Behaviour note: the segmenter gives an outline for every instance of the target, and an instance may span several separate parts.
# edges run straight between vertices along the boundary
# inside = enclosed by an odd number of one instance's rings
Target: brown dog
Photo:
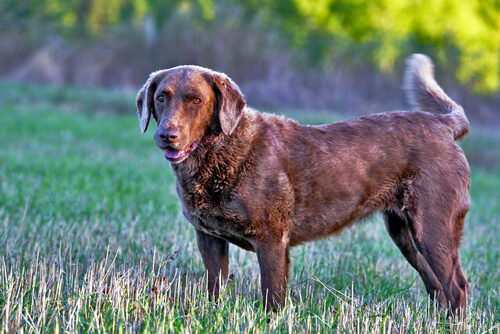
[[[331,235],[361,218],[378,211],[382,211],[388,232],[407,260],[419,273],[430,296],[454,311],[465,307],[468,284],[461,270],[458,252],[465,216],[469,208],[470,171],[462,149],[455,143],[467,136],[469,124],[462,108],[450,99],[434,81],[432,61],[424,55],[414,55],[409,59],[405,81],[408,98],[423,111],[383,113],[320,126],[301,126],[294,121],[268,114],[262,114],[245,106],[244,98],[236,84],[224,74],[195,66],[182,66],[152,73],[136,98],[141,130],[146,132],[151,114],[157,122],[156,143],[171,164],[184,214],[196,231],[198,245],[208,274],[209,291],[217,297],[219,293],[218,276],[228,276],[228,242],[256,252],[261,270],[261,285],[266,307],[277,308],[284,299],[288,273],[289,247]]]

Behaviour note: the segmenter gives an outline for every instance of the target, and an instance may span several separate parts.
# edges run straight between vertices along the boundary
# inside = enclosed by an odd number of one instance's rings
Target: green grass
[[[204,272],[192,228],[181,215],[170,168],[154,144],[152,131],[142,135],[135,114],[134,97],[103,90],[48,87],[0,82],[0,325],[2,331],[21,332],[263,332],[484,333],[500,331],[500,298],[498,286],[500,277],[498,238],[500,234],[500,197],[499,134],[476,127],[463,145],[473,166],[472,189],[473,206],[467,218],[461,250],[461,259],[464,271],[471,283],[471,294],[464,321],[447,321],[445,312],[431,303],[417,274],[404,259],[388,236],[380,218],[376,217],[346,230],[339,236],[293,248],[291,255],[291,282],[286,306],[278,313],[264,313],[260,299],[258,266],[255,254],[230,246],[230,272],[234,274],[218,304],[210,301],[205,292]],[[301,112],[301,121],[314,123],[335,119],[342,116],[325,114],[307,116]]]

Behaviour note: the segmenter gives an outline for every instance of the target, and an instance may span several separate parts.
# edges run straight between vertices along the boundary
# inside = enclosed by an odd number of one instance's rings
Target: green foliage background
[[[278,0],[250,0],[242,2],[234,0],[9,0],[4,0],[0,8],[10,20],[36,19],[42,22],[51,22],[59,28],[78,27],[70,33],[76,38],[80,35],[95,36],[103,33],[105,29],[123,26],[143,26],[148,19],[158,31],[171,19],[181,16],[187,18],[196,29],[207,29],[229,18],[232,11],[244,12],[243,18],[250,24],[257,21],[276,37],[277,42],[300,53],[299,66],[316,66],[320,68],[333,66],[333,56],[341,54],[373,63],[383,72],[390,73],[399,61],[416,50],[425,52],[434,58],[441,68],[445,65],[454,66],[456,78],[460,82],[471,86],[476,93],[493,94],[500,86],[500,0]]]

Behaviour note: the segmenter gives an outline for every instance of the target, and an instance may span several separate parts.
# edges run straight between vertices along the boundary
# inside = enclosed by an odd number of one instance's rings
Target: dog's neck
[[[226,135],[220,131],[215,132],[209,130],[201,140],[196,150],[190,154],[189,158],[178,164],[171,164],[171,168],[178,182],[193,180],[198,180],[201,182],[209,182],[201,185],[209,188],[212,181],[212,187],[230,187],[236,181],[246,162],[250,158],[252,151],[252,142],[258,135],[255,130],[256,117],[253,110],[244,110],[244,114],[239,123],[236,130],[232,135]]]

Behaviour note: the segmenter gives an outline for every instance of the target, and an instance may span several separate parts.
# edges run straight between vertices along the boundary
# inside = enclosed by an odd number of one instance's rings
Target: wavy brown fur
[[[228,277],[228,242],[257,253],[260,267],[263,295],[267,307],[276,308],[283,302],[288,273],[289,247],[328,236],[366,216],[379,211],[383,214],[388,232],[407,260],[419,273],[430,296],[454,311],[465,307],[468,284],[461,270],[458,251],[464,219],[469,207],[470,172],[465,156],[456,142],[468,133],[468,124],[462,109],[446,96],[434,80],[430,60],[415,55],[410,61],[406,79],[409,96],[426,111],[388,112],[320,126],[303,126],[282,117],[260,113],[246,106],[242,94],[234,82],[223,74],[195,66],[184,66],[154,73],[138,93],[137,106],[142,129],[146,129],[151,114],[157,122],[156,143],[171,163],[184,215],[195,228],[200,251],[208,273],[210,293],[219,296],[219,276]]]

